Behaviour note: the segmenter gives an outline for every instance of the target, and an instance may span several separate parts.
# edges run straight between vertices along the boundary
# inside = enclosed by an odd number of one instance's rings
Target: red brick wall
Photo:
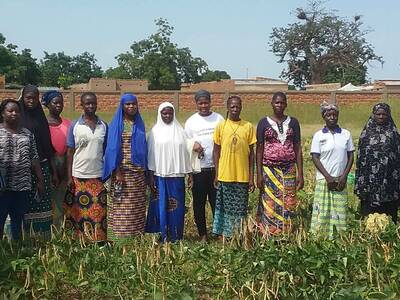
[[[386,94],[382,92],[337,92],[333,95],[331,92],[287,91],[286,93],[289,101],[293,103],[314,103],[318,104],[325,100],[330,101],[336,94],[336,102],[340,105],[359,103],[374,103],[378,101],[384,101],[387,99],[400,99],[400,92],[395,92]],[[138,97],[140,108],[145,109],[154,110],[158,108],[159,104],[165,101],[171,101],[175,106],[179,103],[179,110],[190,111],[195,109],[194,92],[170,91],[149,91],[136,93]],[[270,102],[273,92],[243,92],[230,93],[218,92],[212,93],[212,103],[214,108],[220,108],[225,106],[225,100],[229,95],[236,94],[240,96],[245,104],[250,103]],[[114,111],[119,103],[120,93],[112,92],[96,92],[98,100],[98,107],[99,111]],[[71,101],[73,96],[75,104],[75,110],[80,110],[80,100],[81,92],[62,91],[66,109],[71,109]],[[16,98],[19,94],[19,90],[10,90],[4,89],[0,91],[0,100],[7,98]]]

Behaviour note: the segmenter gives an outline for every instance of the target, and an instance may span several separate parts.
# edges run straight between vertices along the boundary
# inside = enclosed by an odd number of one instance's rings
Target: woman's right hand
[[[219,182],[217,176],[215,176],[214,181],[214,188],[217,189],[218,189],[219,185]]]
[[[71,178],[70,176],[67,180],[67,185],[66,185],[68,189],[72,191],[74,188],[74,184],[72,176]]]
[[[262,176],[258,175],[257,176],[257,188],[261,191],[259,192],[264,192],[264,181]]]
[[[332,176],[328,175],[325,177],[326,183],[327,181],[328,190],[332,191],[336,190],[337,186],[337,181]]]

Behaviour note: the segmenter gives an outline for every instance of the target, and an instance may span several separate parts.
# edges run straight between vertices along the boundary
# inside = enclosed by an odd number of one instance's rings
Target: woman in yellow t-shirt
[[[228,110],[226,120],[219,123],[214,132],[214,148],[213,153],[216,172],[215,180],[215,184],[218,190],[217,193],[215,213],[213,225],[213,233],[227,237],[231,237],[235,231],[240,231],[241,225],[247,214],[248,200],[248,192],[254,192],[254,181],[253,177],[254,171],[254,151],[253,147],[256,142],[255,130],[251,123],[241,119],[240,115],[242,107],[242,102],[240,96],[232,96],[228,98],[227,105]]]

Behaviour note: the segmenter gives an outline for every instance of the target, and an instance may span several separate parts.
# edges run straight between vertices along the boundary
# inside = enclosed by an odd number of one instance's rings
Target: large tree
[[[298,21],[285,27],[273,28],[270,38],[270,44],[272,52],[279,57],[279,63],[287,63],[287,67],[282,72],[281,77],[293,82],[297,86],[301,87],[307,84],[313,84],[337,81],[344,83],[351,82],[355,84],[365,83],[367,64],[374,60],[383,63],[382,57],[376,55],[373,46],[365,39],[370,30],[363,29],[363,23],[360,16],[356,16],[351,20],[337,16],[334,12],[325,10],[321,1],[311,1],[306,9],[297,8],[295,12]]]
[[[45,56],[41,62],[41,68],[44,85],[53,86],[60,86],[65,88],[74,83],[83,83],[88,82],[91,77],[102,77],[103,73],[101,69],[97,64],[97,61],[94,55],[87,52],[72,57],[67,55],[62,52],[50,54],[44,51]]]
[[[4,74],[6,78],[6,82],[15,84],[24,85],[28,83],[36,84],[39,83],[41,76],[40,70],[35,58],[32,57],[30,49],[24,49],[20,52],[17,51],[18,46],[11,44],[4,45],[6,40],[4,36],[0,32],[0,74]]]
[[[178,45],[171,41],[171,36],[174,28],[164,19],[161,18],[155,21],[158,27],[157,31],[146,39],[136,42],[131,45],[131,51],[120,54],[116,57],[118,62],[117,68],[107,70],[106,75],[113,77],[120,75],[127,77],[126,75],[133,79],[148,79],[150,89],[179,89],[181,83],[195,83],[200,81],[202,73],[208,69],[205,61],[198,57],[193,57],[189,48],[179,48]]]

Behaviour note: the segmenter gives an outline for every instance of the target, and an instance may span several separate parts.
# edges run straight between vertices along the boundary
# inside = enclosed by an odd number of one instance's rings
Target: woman
[[[51,138],[51,142],[55,151],[54,159],[59,182],[58,188],[54,188],[51,196],[53,207],[53,223],[56,227],[60,227],[62,225],[64,216],[63,209],[63,202],[66,190],[67,173],[66,162],[66,157],[67,147],[66,142],[68,129],[71,123],[71,121],[61,117],[60,114],[62,113],[64,106],[63,95],[57,91],[47,91],[42,97],[42,105],[48,108],[49,112],[47,119],[50,131]]]
[[[106,191],[101,179],[103,174],[103,160],[104,150],[107,138],[107,124],[96,115],[97,105],[97,98],[95,94],[91,92],[86,92],[81,95],[81,103],[84,113],[79,119],[73,122],[68,131],[67,140],[67,166],[68,178],[67,185],[71,192],[65,200],[66,227],[73,227],[78,235],[83,235],[94,241],[102,241],[106,239]]]
[[[254,151],[253,146],[256,142],[255,132],[252,124],[240,118],[242,106],[241,98],[238,96],[229,96],[227,103],[227,120],[219,123],[214,132],[214,147],[213,152],[216,174],[214,184],[217,189],[216,204],[213,226],[213,234],[230,238],[236,232],[240,232],[242,224],[247,216],[248,200],[248,193],[254,191]]]
[[[24,216],[28,209],[30,191],[34,190],[41,194],[44,192],[44,182],[42,173],[39,162],[39,158],[34,137],[32,133],[21,125],[21,115],[19,103],[12,99],[6,99],[1,102],[0,109],[0,178],[2,183],[0,189],[0,240],[3,238],[4,226],[7,216],[10,215],[11,223],[11,233],[12,239],[17,240],[21,238]],[[32,184],[31,169],[35,175],[36,185]]]
[[[150,185],[153,194],[150,202],[147,219],[146,232],[154,233],[161,232],[161,238],[163,242],[170,241],[174,242],[183,239],[185,203],[185,175],[192,172],[191,159],[191,152],[187,149],[192,149],[187,140],[185,131],[176,119],[175,112],[173,105],[168,102],[163,102],[158,109],[157,122],[150,132],[148,142],[148,168],[150,172]]]
[[[120,104],[110,125],[104,159],[103,181],[107,180],[111,175],[111,195],[108,201],[107,236],[109,240],[119,241],[126,240],[144,232],[146,207],[146,188],[145,171],[147,167],[147,147],[144,123],[138,109],[138,104],[136,96],[132,94],[124,94],[121,98]]]
[[[360,135],[358,147],[358,155],[356,164],[355,192],[361,202],[361,213],[363,217],[373,213],[384,213],[390,216],[395,223],[397,222],[397,213],[399,204],[400,190],[399,179],[400,181],[400,140],[398,131],[394,122],[391,116],[391,110],[389,105],[385,103],[380,103],[373,106],[372,114]]]
[[[335,231],[342,231],[346,229],[346,215],[348,198],[348,194],[346,186],[347,181],[347,177],[351,169],[354,159],[354,147],[351,135],[349,131],[338,126],[339,111],[337,106],[325,102],[321,104],[321,113],[326,125],[324,128],[316,132],[313,137],[311,147],[311,153],[313,162],[317,170],[311,226],[311,232],[327,236],[332,239]]]
[[[58,177],[54,160],[54,149],[51,143],[51,139],[49,127],[47,120],[39,100],[39,91],[35,85],[27,85],[22,90],[20,102],[22,126],[30,130],[34,136],[38,152],[40,164],[44,178],[44,183],[45,189],[42,195],[37,194],[36,189],[32,189],[29,195],[29,206],[27,214],[25,216],[25,230],[32,233],[40,233],[49,238],[52,222],[51,179],[54,187],[58,187]],[[35,174],[32,174],[32,186],[36,186],[37,179]]]
[[[287,99],[285,94],[281,92],[277,92],[273,95],[271,103],[273,111],[273,115],[260,120],[257,127],[257,146],[256,150],[257,180],[257,186],[260,190],[260,197],[257,214],[257,219],[258,227],[261,233],[266,236],[275,235],[290,231],[292,226],[292,220],[295,216],[296,210],[298,203],[296,196],[296,191],[302,189],[304,184],[303,173],[303,163],[301,145],[301,136],[299,123],[296,118],[285,115],[285,110],[287,106]]]

